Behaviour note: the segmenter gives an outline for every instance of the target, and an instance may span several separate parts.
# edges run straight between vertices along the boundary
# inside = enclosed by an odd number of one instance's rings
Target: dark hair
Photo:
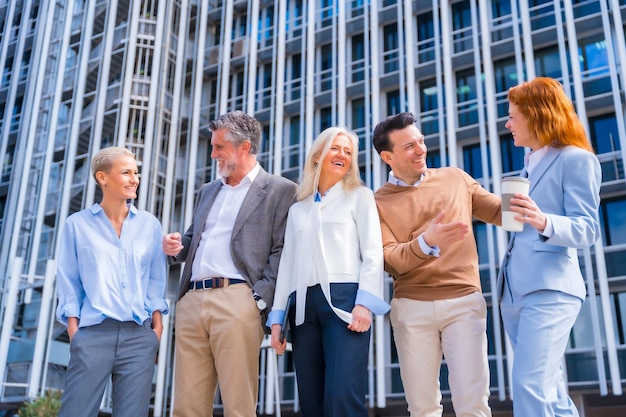
[[[373,145],[379,155],[383,151],[391,151],[392,147],[389,140],[389,133],[396,130],[402,130],[408,126],[416,124],[417,119],[413,113],[409,112],[405,112],[395,115],[389,116],[375,126],[372,137]]]
[[[215,120],[209,123],[208,127],[211,132],[222,129],[227,129],[228,133],[224,137],[234,145],[238,146],[247,141],[250,141],[250,154],[256,155],[258,151],[262,133],[260,121],[240,110],[236,110],[222,115]]]

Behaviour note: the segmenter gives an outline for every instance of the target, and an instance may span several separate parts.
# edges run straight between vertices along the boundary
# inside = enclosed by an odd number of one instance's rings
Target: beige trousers
[[[173,416],[178,417],[213,417],[213,404],[218,384],[225,417],[255,417],[258,393],[259,356],[263,333],[260,315],[249,286],[242,283],[222,288],[190,291],[178,301],[176,307],[175,330],[175,366]]]
[[[411,417],[438,417],[442,416],[441,393],[439,383],[440,370],[443,356],[448,368],[448,378],[454,410],[457,417],[491,417],[491,411],[488,404],[489,392],[489,372],[487,350],[486,323],[486,303],[483,295],[477,292],[466,296],[453,299],[430,301],[419,301],[402,298],[394,298],[391,303],[391,321],[398,354],[402,381]]]

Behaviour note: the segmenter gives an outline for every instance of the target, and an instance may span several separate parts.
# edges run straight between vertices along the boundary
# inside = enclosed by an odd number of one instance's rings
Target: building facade
[[[558,78],[575,104],[603,168],[601,214],[602,239],[579,255],[589,294],[572,333],[565,361],[570,392],[581,408],[590,407],[595,398],[620,398],[626,379],[626,121],[626,0],[467,0],[442,2],[433,0],[277,0],[0,0],[0,290],[0,404],[18,402],[52,388],[61,388],[69,349],[65,330],[54,321],[54,268],[59,235],[66,217],[100,198],[88,168],[92,154],[103,147],[121,144],[136,153],[142,180],[136,205],[161,219],[164,232],[183,231],[190,221],[196,190],[216,176],[210,156],[209,121],[227,111],[240,109],[256,116],[264,126],[259,161],[268,171],[298,181],[307,149],[317,134],[327,126],[342,125],[354,130],[360,138],[359,165],[364,182],[374,190],[386,181],[387,171],[370,144],[373,126],[388,114],[413,110],[427,142],[429,166],[459,166],[497,195],[501,177],[520,172],[525,150],[515,147],[505,124],[508,114],[507,89],[536,75]],[[492,405],[505,408],[510,404],[510,353],[492,291],[508,236],[501,229],[476,222],[473,229],[478,243],[481,281],[489,309],[488,328]],[[389,317],[378,317],[374,325],[368,399],[370,407],[384,409],[404,399]],[[272,414],[277,385],[283,410],[297,409],[294,374],[289,354],[277,359],[264,351],[259,409]],[[172,305],[155,370],[154,416],[168,414],[172,379],[175,299],[180,267],[171,267],[169,293]],[[442,388],[449,401],[445,361],[442,366]],[[387,296],[392,297],[392,284],[388,278]],[[105,397],[103,411],[111,406]]]

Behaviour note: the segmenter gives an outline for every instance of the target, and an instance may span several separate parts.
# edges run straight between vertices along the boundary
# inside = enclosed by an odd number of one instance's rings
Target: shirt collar
[[[526,155],[524,159],[525,161],[525,167],[529,177],[532,172],[547,153],[550,147],[549,146],[545,146],[541,148],[531,152]]]
[[[388,177],[388,182],[392,183],[393,185],[402,186],[417,186],[422,182],[424,178],[424,174],[421,175],[419,180],[415,183],[413,184],[409,184],[405,183],[402,179],[397,178],[393,175],[393,171],[390,171]]]
[[[99,203],[94,203],[90,208],[91,213],[95,215],[103,210]],[[133,215],[137,214],[138,209],[132,204],[131,203],[127,203],[127,207],[128,206],[130,211]]]

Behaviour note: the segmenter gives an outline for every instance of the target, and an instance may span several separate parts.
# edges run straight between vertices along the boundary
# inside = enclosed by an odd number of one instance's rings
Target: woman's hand
[[[547,224],[547,217],[539,208],[532,198],[525,195],[516,193],[512,199],[511,197],[511,211],[519,214],[520,215],[513,217],[518,221],[526,223],[533,227],[541,233],[544,231]]]
[[[273,324],[271,327],[271,345],[275,350],[278,355],[283,355],[286,349],[287,342],[285,339],[281,344],[280,339],[280,334],[282,328],[280,324]]]
[[[370,328],[372,320],[372,315],[370,310],[365,307],[361,305],[355,305],[352,311],[352,315],[353,319],[351,324],[348,325],[348,329],[357,332],[366,332]]]
[[[77,317],[68,317],[68,320],[67,331],[69,338],[71,344],[71,342],[75,334],[78,330],[79,321]]]

